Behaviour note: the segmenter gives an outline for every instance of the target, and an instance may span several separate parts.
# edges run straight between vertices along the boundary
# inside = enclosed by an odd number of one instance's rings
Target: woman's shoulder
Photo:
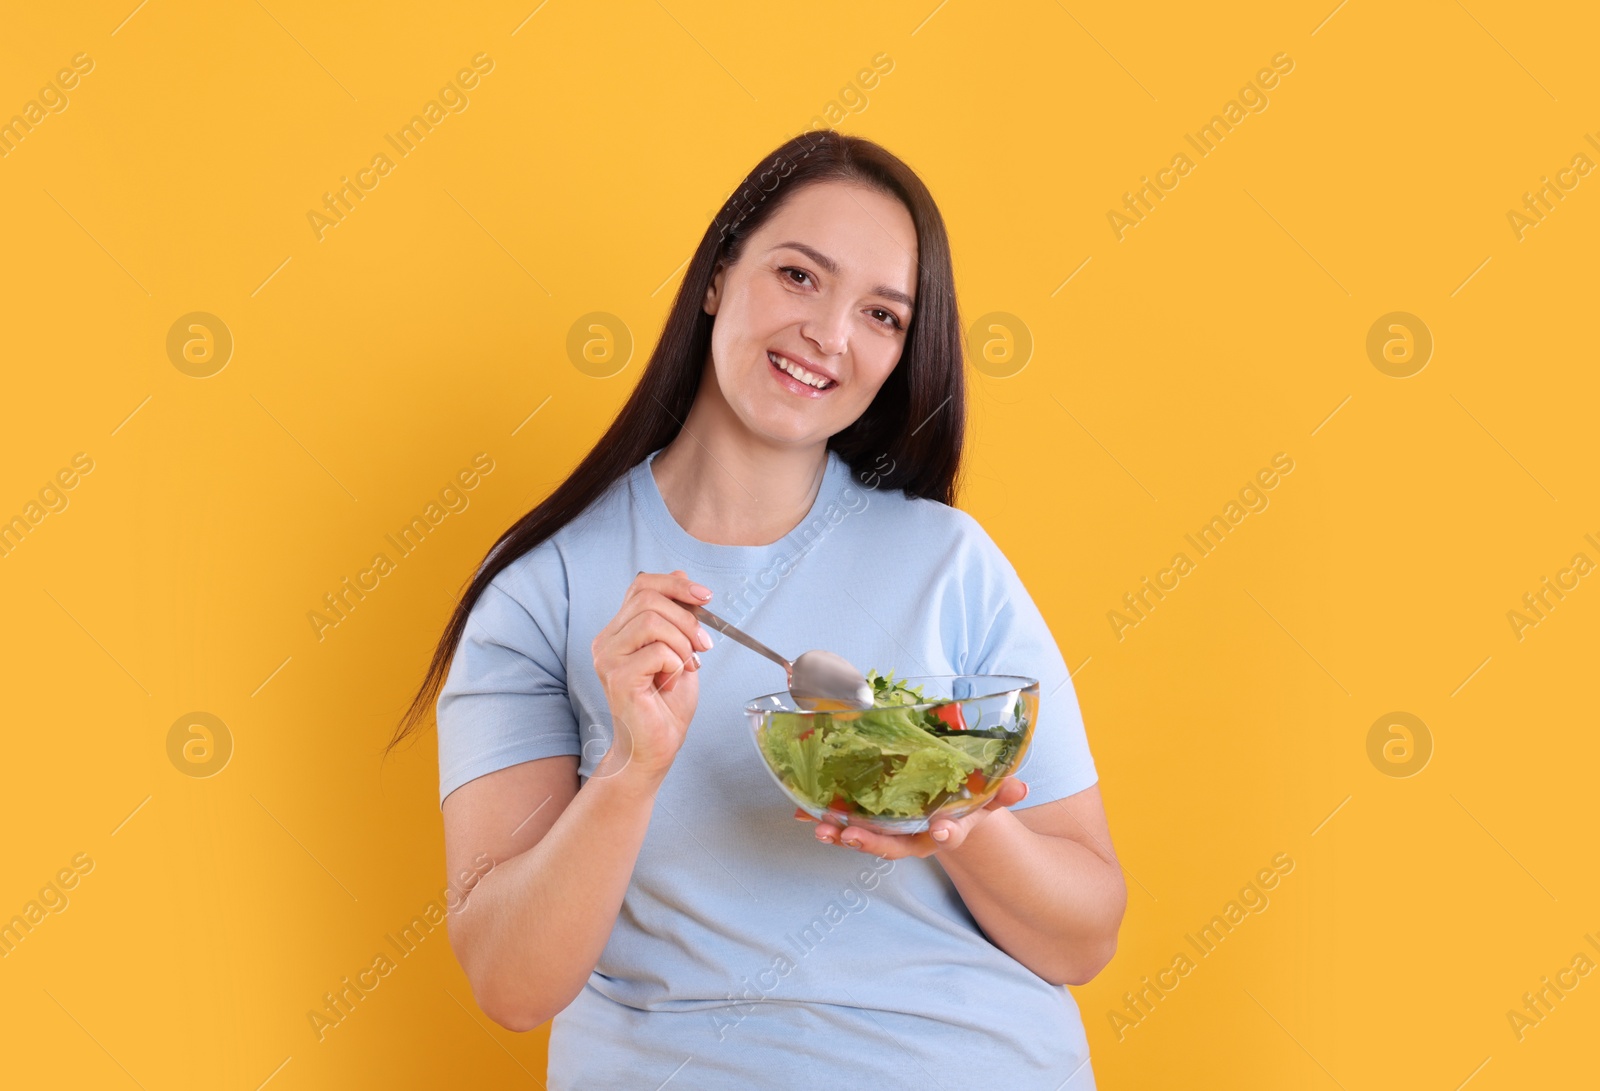
[[[915,543],[917,554],[932,558],[941,569],[960,574],[960,582],[969,587],[1010,588],[1020,581],[1020,575],[1000,544],[991,536],[978,517],[967,511],[929,498],[907,496],[901,490],[879,491],[896,499],[885,506],[881,535],[884,540],[895,543]]]
[[[626,520],[625,506],[629,473],[625,472],[578,513],[536,544],[508,561],[489,582],[484,596],[507,597],[525,606],[534,599],[546,601],[557,595],[564,596],[569,592],[569,579],[574,559],[590,555],[616,541],[618,519]],[[494,558],[496,551],[508,547],[503,541],[487,555],[482,565],[488,565]]]
[[[581,510],[533,547],[515,558],[504,570],[524,572],[544,566],[562,563],[564,558],[579,555],[596,544],[614,540],[619,524],[628,521],[629,482],[634,470],[628,469],[608,485]]]
[[[898,489],[863,489],[869,506],[882,500],[883,517],[897,529],[918,534],[923,541],[935,541],[982,551],[996,549],[994,543],[979,521],[967,511],[930,498],[909,495]]]

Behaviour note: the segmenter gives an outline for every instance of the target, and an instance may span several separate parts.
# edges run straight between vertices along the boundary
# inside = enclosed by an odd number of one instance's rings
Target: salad
[[[799,794],[818,807],[879,816],[912,817],[927,813],[930,803],[966,790],[973,796],[982,792],[992,778],[1005,774],[1026,734],[1025,712],[1019,706],[1016,730],[970,728],[963,722],[962,705],[954,702],[921,709],[909,707],[939,699],[922,696],[922,686],[913,687],[872,670],[866,678],[875,691],[873,709],[845,714],[772,712],[761,744],[773,769]]]

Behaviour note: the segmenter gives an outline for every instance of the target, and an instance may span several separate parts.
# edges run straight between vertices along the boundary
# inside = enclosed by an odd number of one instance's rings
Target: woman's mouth
[[[817,397],[837,386],[837,382],[810,371],[784,356],[768,351],[767,358],[775,376],[781,384],[796,393],[811,397]]]

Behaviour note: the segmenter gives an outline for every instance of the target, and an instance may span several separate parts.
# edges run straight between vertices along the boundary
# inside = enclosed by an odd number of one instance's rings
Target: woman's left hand
[[[925,858],[939,851],[959,849],[973,829],[996,809],[1007,807],[1020,801],[1027,796],[1027,785],[1014,777],[1008,777],[1002,783],[995,796],[981,808],[959,819],[936,818],[928,831],[907,835],[885,834],[855,826],[843,827],[833,822],[814,819],[797,807],[795,819],[817,823],[815,835],[818,840],[887,859],[898,859],[910,856]]]

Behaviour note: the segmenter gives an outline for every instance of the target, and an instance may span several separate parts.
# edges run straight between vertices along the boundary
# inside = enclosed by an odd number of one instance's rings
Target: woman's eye
[[[809,283],[811,274],[805,270],[795,267],[781,267],[778,271],[788,284],[798,287],[803,286]],[[883,308],[873,308],[870,312],[876,320],[885,325],[897,330],[902,328],[902,324],[895,314]],[[793,279],[794,277],[805,278],[801,280]]]

